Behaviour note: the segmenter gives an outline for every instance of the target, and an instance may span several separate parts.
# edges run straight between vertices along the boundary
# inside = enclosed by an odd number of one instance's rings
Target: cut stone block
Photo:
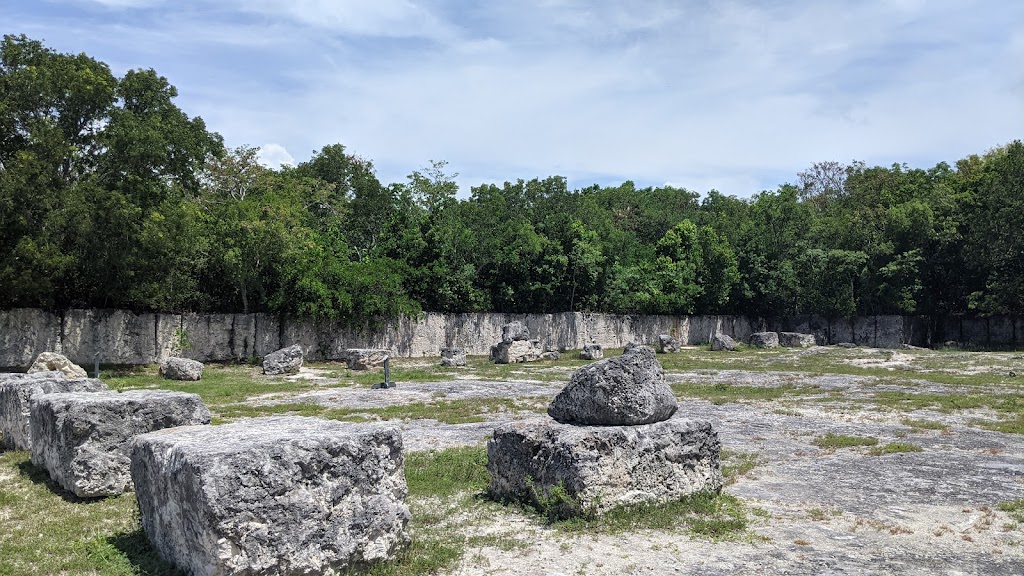
[[[301,346],[296,344],[285,348],[281,349],[266,355],[263,362],[264,374],[269,375],[276,375],[293,373],[297,373],[302,366],[303,358],[303,352]]]
[[[385,361],[390,356],[390,351],[386,349],[346,349],[343,354],[343,358],[350,369],[355,370],[371,370],[370,369],[383,366]]]
[[[737,348],[737,343],[729,335],[719,334],[713,337],[711,343],[711,347],[713,351],[735,351]]]
[[[530,340],[530,332],[527,326],[518,321],[512,321],[503,326],[502,331],[502,341],[506,343],[516,341],[526,341]]]
[[[810,334],[794,332],[780,332],[778,334],[779,344],[784,347],[799,347],[801,348],[812,347],[816,345],[816,340],[814,335]]]
[[[31,403],[31,454],[33,463],[47,469],[51,478],[68,491],[82,498],[112,496],[131,490],[130,463],[131,440],[137,435],[166,428],[210,423],[210,413],[197,394],[164,391],[129,391],[131,392],[63,393],[35,395]]]
[[[67,358],[60,354],[52,352],[42,352],[36,359],[32,365],[27,371],[30,374],[35,373],[55,371],[62,372],[68,379],[76,379],[87,378],[88,375],[84,369],[73,363]]]
[[[658,353],[674,353],[679,351],[680,347],[680,342],[675,338],[669,335],[663,334],[658,336]]]
[[[0,374],[0,432],[3,449],[24,450],[31,450],[30,401],[35,395],[67,392],[97,392],[107,390],[107,386],[98,380],[92,379],[83,379],[69,380],[60,372],[39,372],[31,374]]]
[[[165,378],[180,381],[197,381],[201,379],[204,366],[201,362],[195,360],[177,357],[171,357],[164,361],[160,367],[160,374]]]
[[[603,348],[598,344],[591,343],[584,346],[580,353],[580,358],[586,360],[598,360],[603,358]]]
[[[246,420],[221,426],[176,428],[139,436],[134,443],[131,467],[143,528],[161,557],[194,575],[324,574],[388,559],[410,541],[406,528],[410,515],[404,500],[407,494],[400,431],[385,424],[355,424],[301,417],[271,417]]]
[[[515,422],[498,426],[488,444],[488,469],[491,475],[490,494],[496,498],[520,501],[543,507],[541,499],[549,498],[554,487],[561,486],[577,505],[561,511],[560,515],[597,514],[625,505],[665,503],[699,492],[716,492],[723,486],[720,459],[720,441],[710,422],[675,418],[666,421],[640,426],[575,426],[542,419]]]
[[[514,340],[516,341],[501,342],[496,344],[492,353],[495,363],[504,364],[529,362],[538,360],[543,352],[542,348],[538,340]]]
[[[466,352],[461,348],[442,348],[440,352],[441,356],[441,365],[450,367],[453,366],[466,366]]]
[[[748,341],[753,347],[770,349],[779,347],[779,335],[775,332],[758,332],[750,335]]]

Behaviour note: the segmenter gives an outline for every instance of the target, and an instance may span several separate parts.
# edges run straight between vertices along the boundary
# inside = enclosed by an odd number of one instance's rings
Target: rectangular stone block
[[[19,368],[24,369],[30,366],[39,353],[49,351],[60,352],[60,340],[61,322],[59,316],[41,310],[31,309],[14,309],[0,312],[0,367],[11,369]]]
[[[92,379],[68,380],[61,372],[40,372],[31,374],[0,374],[0,435],[3,449],[31,450],[30,408],[31,399],[37,395],[66,392],[97,392],[107,390],[107,386],[98,380]]]
[[[283,347],[281,343],[280,334],[280,322],[278,316],[270,314],[255,314],[255,356],[261,358]]]
[[[62,354],[75,363],[90,368],[97,360],[102,364],[112,364],[135,365],[156,363],[159,359],[156,326],[156,315],[147,313],[138,314],[121,310],[75,310],[67,310],[64,315],[62,345]]]
[[[155,314],[156,350],[156,363],[160,363],[170,357],[176,356],[180,354],[179,339],[181,335],[182,325],[182,319],[181,315],[173,314]]]
[[[159,555],[190,574],[320,574],[341,572],[350,566],[369,564],[389,558],[409,542],[402,441],[398,428],[382,424],[355,424],[300,417],[271,417],[252,419],[214,427],[190,427],[171,429],[138,436],[133,447],[131,467],[143,528]]]
[[[166,428],[210,423],[210,413],[197,394],[162,391],[131,391],[122,393],[113,392],[40,394],[32,397],[30,406],[31,456],[33,464],[46,468],[51,478],[69,492],[84,498],[111,496],[131,490],[130,461],[131,442],[136,435]]]
[[[208,361],[219,362],[245,360],[255,355],[256,333],[256,319],[254,314],[185,314],[182,318],[182,330],[179,356],[204,362]]]
[[[853,319],[853,343],[860,346],[875,347],[875,317],[869,316],[867,317],[857,317]]]
[[[1015,342],[1014,318],[1006,316],[993,316],[988,319],[989,323],[989,345],[996,347],[1005,347],[1012,346]]]
[[[828,343],[832,345],[843,343],[854,343],[854,330],[853,321],[848,318],[839,318],[831,321],[829,325]]]
[[[875,347],[892,349],[899,348],[905,341],[903,331],[903,317],[894,315],[881,315],[875,317]]]
[[[620,506],[669,502],[697,492],[713,492],[721,489],[723,482],[720,465],[720,441],[710,422],[675,418],[652,424],[633,426],[579,426],[542,419],[515,422],[498,426],[488,444],[488,469],[491,475],[490,494],[499,499],[511,499],[542,507],[541,498],[550,498],[553,488],[561,486],[573,503],[558,515],[599,514]]]
[[[987,346],[989,341],[988,326],[988,318],[982,317],[963,317],[961,321],[961,331],[964,345],[968,344],[976,347],[983,348]]]

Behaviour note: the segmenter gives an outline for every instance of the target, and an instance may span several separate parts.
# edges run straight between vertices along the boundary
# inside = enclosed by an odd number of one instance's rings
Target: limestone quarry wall
[[[689,345],[709,342],[714,335],[722,333],[741,341],[757,330],[790,331],[814,334],[819,344],[849,343],[890,349],[906,344],[922,346],[949,341],[980,347],[1024,346],[1024,320],[1012,317],[943,317],[875,316],[833,320],[812,316],[761,319],[738,316],[638,316],[583,313],[535,314],[504,314],[492,313],[450,314],[426,313],[417,318],[402,318],[358,325],[290,318],[266,314],[177,314],[137,313],[120,310],[84,310],[48,311],[33,309],[0,310],[0,368],[25,368],[41,351],[58,351],[80,365],[90,366],[97,360],[103,364],[152,364],[174,354],[204,361],[237,361],[261,356],[287,345],[300,344],[311,360],[338,360],[346,348],[385,348],[402,357],[438,356],[441,347],[458,346],[471,355],[487,355],[492,344],[500,340],[502,325],[513,320],[523,321],[548,350],[579,349],[591,341],[610,348],[621,347],[631,341],[655,345],[658,334],[670,334]]]

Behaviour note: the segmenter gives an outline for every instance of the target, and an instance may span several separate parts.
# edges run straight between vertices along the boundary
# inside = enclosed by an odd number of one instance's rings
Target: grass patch
[[[946,413],[963,410],[987,408],[1006,413],[1024,413],[1024,399],[1017,395],[1011,394],[967,394],[915,393],[904,391],[880,391],[874,393],[870,401],[878,405],[900,410],[923,410],[928,409]]]
[[[201,381],[187,382],[164,379],[152,368],[127,372],[116,372],[109,375],[104,374],[102,379],[111,389],[119,391],[138,389],[159,389],[198,394],[207,406],[214,406],[245,401],[250,397],[271,393],[291,393],[307,391],[318,387],[316,384],[302,381],[294,382],[259,376],[252,367],[229,365],[206,365]]]
[[[581,516],[550,523],[555,529],[571,533],[600,534],[617,534],[632,530],[646,529],[663,531],[682,529],[694,536],[716,540],[728,540],[737,538],[746,531],[748,524],[747,512],[742,502],[737,498],[728,494],[698,493],[679,500],[663,504],[632,506],[616,508],[600,516]]]
[[[12,451],[0,454],[0,473],[5,477],[0,484],[0,516],[3,520],[3,533],[0,538],[0,575],[9,576],[48,574],[98,574],[106,576],[168,576],[181,574],[170,565],[160,560],[139,527],[134,494],[96,500],[82,500],[66,494],[53,484],[44,470],[31,464],[27,451]]]
[[[875,456],[880,456],[889,454],[904,453],[922,452],[923,448],[915,444],[900,442],[895,442],[879,446],[875,446],[869,450],[869,454]]]
[[[485,447],[470,447],[466,448],[454,448],[438,452],[414,452],[406,454],[405,469],[410,497],[427,496],[443,497],[455,495],[461,492],[478,493],[484,490],[490,482],[490,476],[486,468],[487,462],[487,452]]]
[[[726,485],[730,485],[736,482],[739,478],[744,476],[756,467],[759,462],[758,454],[738,452],[726,449],[721,451],[722,472]]]
[[[1001,511],[1007,512],[1012,519],[1019,523],[1024,523],[1024,499],[1015,499],[1017,500],[1005,501],[997,504],[996,508]]]
[[[482,399],[464,399],[447,401],[425,402],[389,406],[378,408],[334,408],[311,403],[287,403],[255,406],[246,404],[235,404],[217,407],[213,410],[218,418],[218,423],[227,420],[242,418],[285,414],[317,417],[345,421],[396,420],[431,419],[450,424],[460,424],[486,421],[489,414],[508,412],[542,412],[544,408],[535,403],[525,399],[497,398],[484,398]]]
[[[812,442],[815,446],[825,449],[833,449],[853,447],[874,446],[878,444],[879,440],[874,437],[866,437],[828,433],[823,436],[818,437]]]
[[[822,391],[816,386],[798,386],[787,384],[775,387],[767,387],[736,385],[724,383],[704,384],[676,383],[671,385],[675,394],[684,399],[700,398],[708,401],[716,405],[749,401],[771,401],[786,397],[801,396],[818,394]]]
[[[1015,417],[996,421],[978,420],[971,421],[971,424],[987,430],[1016,434],[1024,434],[1024,413]]]
[[[942,432],[948,432],[951,428],[944,423],[933,420],[922,420],[907,418],[900,420],[903,425],[911,428],[913,432],[919,432],[925,430],[934,430]]]

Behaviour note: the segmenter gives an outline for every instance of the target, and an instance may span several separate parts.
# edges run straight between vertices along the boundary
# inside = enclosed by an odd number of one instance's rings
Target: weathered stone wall
[[[295,319],[266,314],[176,314],[136,313],[119,310],[70,310],[53,312],[33,309],[0,310],[0,368],[25,368],[43,351],[56,351],[89,370],[96,360],[104,364],[153,364],[175,354],[202,361],[238,361],[262,356],[283,347],[299,343],[310,360],[340,360],[348,348],[385,348],[402,357],[439,357],[441,347],[459,347],[471,355],[487,355],[492,344],[501,340],[502,326],[515,319],[525,324],[546,350],[576,350],[591,342],[607,348],[619,348],[631,341],[654,346],[659,334],[669,334],[687,345],[706,343],[719,333],[743,342],[755,331],[790,331],[814,334],[819,345],[851,342],[865,346],[896,348],[903,344],[925,346],[951,341],[979,347],[1024,346],[1024,320],[1013,317],[948,317],[872,316],[832,320],[814,315],[764,319],[738,316],[637,316],[588,313],[524,314],[475,313],[469,314],[426,313],[417,318],[403,318],[352,325],[338,322]]]

